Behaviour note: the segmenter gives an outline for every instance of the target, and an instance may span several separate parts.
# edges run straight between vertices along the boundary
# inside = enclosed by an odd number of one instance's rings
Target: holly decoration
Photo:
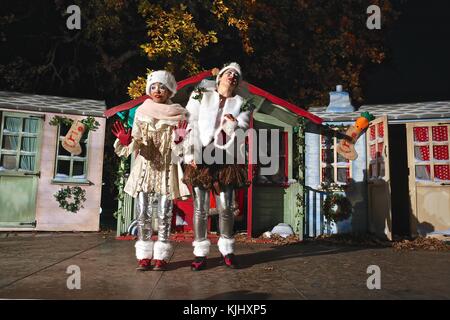
[[[53,126],[57,126],[61,124],[63,124],[69,127],[71,127],[74,121],[74,120],[63,116],[59,116],[55,115],[50,121],[49,124]],[[90,116],[88,116],[88,117],[80,121],[80,122],[84,124],[87,130],[94,131],[98,129],[100,125],[101,124],[97,121],[96,121],[94,117]]]
[[[100,125],[101,124],[97,121],[96,121],[94,117],[90,116],[88,116],[88,117],[82,120],[81,119],[81,123],[83,123],[87,129],[88,130],[93,131],[97,130]]]
[[[79,208],[84,208],[82,204],[86,200],[85,196],[87,192],[81,188],[77,186],[75,187],[71,187],[67,186],[66,188],[61,188],[58,192],[54,194],[54,196],[59,204],[59,207],[64,209],[70,212],[76,213],[81,209]]]
[[[209,91],[206,88],[202,87],[196,87],[194,90],[194,91],[196,95],[192,97],[194,98],[192,99],[195,99],[201,102],[203,95],[203,93]]]
[[[55,115],[50,121],[49,124],[53,126],[58,126],[61,124],[65,125],[65,126],[69,127],[72,125],[73,121],[73,120],[66,117],[59,116]]]
[[[251,99],[245,99],[240,109],[241,112],[250,111],[248,112],[253,112],[256,108],[256,107],[253,102],[253,98],[249,98]]]

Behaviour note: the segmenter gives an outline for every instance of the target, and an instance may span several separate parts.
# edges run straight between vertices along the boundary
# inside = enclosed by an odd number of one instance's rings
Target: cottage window
[[[415,175],[417,180],[434,182],[449,181],[450,179],[450,160],[449,151],[450,147],[449,140],[449,125],[431,125],[429,126],[419,126],[413,128],[414,146]]]
[[[385,158],[387,153],[385,141],[384,131],[384,125],[383,121],[378,123],[370,126],[366,134],[368,138],[368,155],[369,159],[368,170],[368,178],[373,179],[384,178],[386,174],[385,169]]]
[[[80,145],[82,150],[81,154],[75,156],[62,147],[62,142],[70,127],[64,124],[60,124],[58,128],[58,135],[56,155],[56,161],[54,177],[54,182],[88,182],[87,178],[88,152],[88,137],[89,133],[86,131],[83,135],[80,141]]]
[[[31,115],[27,115],[3,113],[1,117],[1,128],[0,141],[1,145],[0,150],[0,171],[34,172],[36,168],[36,159],[38,155],[38,151],[40,124],[38,118],[35,118]]]
[[[288,178],[288,132],[279,132],[278,141],[272,141],[271,134],[271,130],[279,130],[277,129],[267,129],[267,139],[262,145],[263,141],[258,140],[258,151],[265,150],[262,152],[266,153],[269,158],[278,157],[278,166],[276,169],[276,173],[272,175],[261,175],[261,168],[273,166],[272,162],[266,165],[262,164],[258,156],[258,170],[256,178],[256,184],[261,185],[271,185],[284,186],[285,188]],[[276,154],[272,154],[272,143],[276,143],[274,150]]]
[[[320,183],[329,183],[346,184],[350,181],[351,177],[351,171],[352,165],[350,160],[346,159],[336,152],[336,148],[339,141],[336,137],[321,135],[320,158]]]

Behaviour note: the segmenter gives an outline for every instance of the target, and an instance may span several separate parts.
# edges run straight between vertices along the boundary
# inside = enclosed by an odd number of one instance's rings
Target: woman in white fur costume
[[[113,133],[117,138],[114,144],[116,155],[127,157],[136,151],[136,158],[125,187],[124,191],[135,198],[138,211],[138,239],[135,245],[138,269],[144,271],[152,268],[151,259],[155,260],[153,270],[164,270],[172,252],[172,246],[170,242],[170,232],[172,216],[173,200],[190,194],[186,185],[181,181],[182,173],[179,161],[172,161],[172,152],[177,155],[182,155],[182,142],[185,130],[187,110],[178,104],[173,104],[170,100],[176,93],[177,84],[173,75],[169,72],[160,70],[151,73],[147,79],[146,92],[150,97],[136,111],[132,130],[125,130],[121,122],[116,122],[113,129]],[[152,225],[154,207],[158,208],[156,213],[158,218],[158,240],[154,243],[152,239],[153,230]]]
[[[199,90],[195,90],[191,95],[186,108],[189,113],[189,119],[188,130],[191,130],[187,139],[188,149],[185,155],[184,182],[192,187],[194,199],[194,214],[193,223],[195,238],[193,243],[195,258],[191,265],[191,271],[203,270],[206,266],[206,259],[210,249],[210,242],[207,238],[207,216],[210,209],[210,190],[214,191],[216,195],[217,210],[219,215],[219,227],[220,237],[218,241],[218,246],[226,266],[232,268],[236,267],[234,251],[234,213],[236,209],[234,199],[235,189],[248,187],[247,172],[244,165],[236,163],[235,158],[230,162],[226,158],[231,149],[235,148],[235,129],[247,129],[250,111],[245,110],[244,99],[235,92],[242,78],[241,67],[236,63],[231,63],[220,70],[216,78],[216,88]],[[214,153],[214,161],[208,161],[204,156]]]

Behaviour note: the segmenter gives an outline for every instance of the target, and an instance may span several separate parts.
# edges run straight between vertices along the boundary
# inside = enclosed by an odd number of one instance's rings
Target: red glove
[[[190,128],[188,131],[186,130],[187,126],[187,121],[179,121],[179,122],[175,130],[175,144],[178,144],[183,141],[186,136],[190,131]]]
[[[132,139],[131,135],[131,131],[129,128],[125,128],[122,123],[123,122],[117,121],[116,121],[113,126],[112,131],[113,135],[118,139],[123,146],[127,146],[131,143]]]

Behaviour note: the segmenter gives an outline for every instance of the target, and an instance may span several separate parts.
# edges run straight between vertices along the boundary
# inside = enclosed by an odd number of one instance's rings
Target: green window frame
[[[83,152],[77,156],[70,153],[62,147],[62,142],[70,127],[64,124],[60,124],[58,127],[55,161],[54,177],[52,181],[54,183],[65,183],[86,184],[90,184],[88,177],[89,140],[89,131],[85,131],[85,132],[80,140],[80,144]]]
[[[0,112],[0,117],[1,121],[0,126],[1,133],[0,138],[0,171],[4,174],[24,174],[37,173],[39,170],[40,152],[42,123],[40,115],[14,113],[8,112]]]

